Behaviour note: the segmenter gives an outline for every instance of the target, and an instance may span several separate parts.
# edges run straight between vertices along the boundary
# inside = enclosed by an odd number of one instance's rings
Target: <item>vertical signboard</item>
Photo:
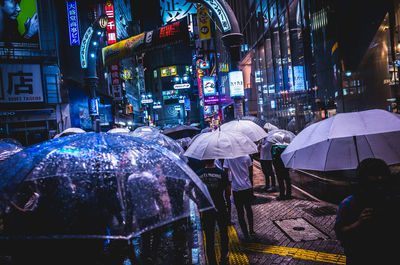
[[[1,79],[0,86],[1,84],[0,95],[0,103],[19,103],[40,102],[44,102],[41,75],[40,64],[0,64]]]
[[[115,15],[114,10],[114,6],[112,1],[107,1],[105,5],[105,12],[108,17],[107,32],[107,39],[108,45],[113,44],[117,42],[116,34]]]
[[[211,38],[210,17],[208,8],[203,5],[199,4],[198,3],[197,7],[198,29],[199,27],[199,38],[202,40],[211,39]]]
[[[114,6],[112,1],[108,0],[105,5],[105,12],[108,17],[108,23],[106,28],[107,30],[107,38],[108,46],[117,42],[116,28],[115,21],[115,17]],[[111,83],[112,97],[116,100],[122,100],[121,83],[119,65],[118,63],[114,63],[109,66],[111,77]]]
[[[181,19],[192,13],[196,13],[196,9],[195,4],[191,3],[190,1],[184,0],[161,0],[160,3],[161,17],[164,25],[165,24],[170,23]]]
[[[79,26],[78,20],[77,5],[76,1],[67,1],[66,4],[67,10],[68,24],[69,32],[70,46],[78,46],[80,45]]]
[[[233,97],[243,97],[244,95],[244,91],[243,76],[242,71],[233,71],[228,73],[229,77],[230,96]]]

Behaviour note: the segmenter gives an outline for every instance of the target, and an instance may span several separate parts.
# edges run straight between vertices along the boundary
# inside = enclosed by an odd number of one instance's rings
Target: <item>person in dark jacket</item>
[[[290,199],[292,198],[291,189],[291,181],[288,168],[286,168],[281,158],[281,155],[285,149],[286,149],[287,145],[274,145],[272,148],[271,153],[272,151],[272,157],[273,165],[275,169],[278,182],[279,186],[280,195],[277,198],[277,200],[281,200]]]

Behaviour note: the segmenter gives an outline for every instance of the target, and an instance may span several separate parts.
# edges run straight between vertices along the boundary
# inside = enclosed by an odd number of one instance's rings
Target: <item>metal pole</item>
[[[96,69],[96,59],[95,55],[94,57],[89,56],[88,59],[87,67],[85,70],[85,76],[84,80],[86,89],[88,90],[90,94],[89,99],[96,99],[96,91],[98,79]],[[100,131],[99,123],[99,119],[98,115],[91,115],[92,125],[92,130],[96,132]]]

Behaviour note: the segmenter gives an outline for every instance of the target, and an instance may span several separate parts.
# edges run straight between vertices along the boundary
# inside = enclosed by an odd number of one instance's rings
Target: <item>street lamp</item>
[[[84,70],[84,79],[85,87],[89,90],[90,94],[89,99],[89,113],[91,117],[92,121],[92,130],[99,132],[100,130],[100,123],[98,109],[98,100],[96,97],[96,90],[98,77],[96,71],[96,53],[98,45],[98,41],[91,41],[94,32],[96,31],[98,38],[101,36],[102,32],[106,27],[108,23],[108,16],[104,14],[95,20],[88,28],[85,33],[81,43],[80,50],[80,56],[81,66]],[[88,56],[89,50],[90,52],[90,56]]]

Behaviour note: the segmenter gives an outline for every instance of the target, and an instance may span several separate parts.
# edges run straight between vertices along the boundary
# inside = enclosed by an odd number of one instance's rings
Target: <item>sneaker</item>
[[[257,234],[253,231],[250,232],[250,237],[255,237],[256,235]]]
[[[286,200],[290,200],[294,198],[290,195],[286,195],[285,198]]]
[[[272,186],[274,187],[270,187],[268,190],[267,188],[267,192],[276,192],[277,191],[276,187]]]
[[[268,186],[264,186],[263,190],[266,191],[267,191],[272,187]]]

